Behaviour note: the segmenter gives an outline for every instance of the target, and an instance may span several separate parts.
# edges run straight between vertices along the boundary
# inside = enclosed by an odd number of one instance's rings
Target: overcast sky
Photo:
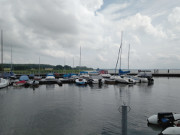
[[[41,64],[64,65],[64,64],[73,66],[73,58],[74,60],[74,66],[78,66],[80,58],[80,45],[81,47],[81,65],[84,66],[96,68],[115,68],[119,46],[121,42],[121,31],[123,31],[122,69],[126,69],[128,65],[128,47],[130,43],[130,68],[140,69],[145,68],[161,69],[176,68],[180,69],[180,0],[0,0],[0,27],[3,31],[4,49],[4,63],[10,63],[11,59],[11,44],[12,46],[13,63],[39,63],[39,55],[41,59]]]

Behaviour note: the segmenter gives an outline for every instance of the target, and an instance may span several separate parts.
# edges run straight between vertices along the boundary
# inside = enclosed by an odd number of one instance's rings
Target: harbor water
[[[175,112],[180,113],[180,90],[179,86],[180,78],[159,78],[155,77],[153,85],[144,84],[126,85],[122,84],[112,85],[103,84],[102,86],[96,85],[78,86],[74,84],[63,84],[61,87],[55,84],[51,85],[41,85],[33,90],[32,88],[16,88],[10,85],[8,88],[0,89],[0,135],[122,135],[122,117],[121,106],[124,104],[128,105],[127,124],[127,135],[157,135],[161,132],[161,128],[152,127],[147,125],[147,118],[150,116],[159,112]]]

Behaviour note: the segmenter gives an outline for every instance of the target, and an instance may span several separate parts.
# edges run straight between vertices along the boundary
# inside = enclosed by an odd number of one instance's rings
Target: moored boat
[[[99,74],[104,78],[110,78],[112,76],[109,74]]]
[[[180,135],[180,127],[169,127],[167,128],[160,133],[159,135]]]
[[[19,79],[19,81],[28,81],[29,79],[30,78],[26,75],[21,75]]]
[[[26,83],[30,86],[38,86],[39,85],[39,81],[35,80],[31,80],[33,81],[29,81]]]
[[[151,70],[138,70],[138,73],[137,78],[138,76],[141,80],[141,82],[146,83],[153,83],[154,81],[154,79],[153,79]]]
[[[115,79],[111,77],[112,78],[106,78],[104,81],[105,84],[116,84],[117,83]]]
[[[87,84],[87,80],[82,78],[79,78],[75,80],[76,84],[79,85],[86,85]]]
[[[43,78],[40,76],[34,76],[34,80],[41,80]]]
[[[89,79],[90,76],[89,75],[87,71],[81,71],[79,77],[82,78]]]
[[[48,73],[45,79],[46,80],[50,81],[54,81],[55,79],[55,77],[53,73]]]
[[[164,112],[162,113],[158,113],[157,115],[153,115],[148,118],[147,120],[149,124],[159,125],[163,125],[169,123],[170,124],[174,124],[175,121],[177,123],[175,124],[180,124],[180,114],[178,114],[170,112]]]
[[[13,83],[13,86],[24,86],[27,82],[24,80],[20,81],[18,81]]]
[[[9,80],[7,79],[0,78],[0,88],[3,88],[8,86],[9,84]]]
[[[135,80],[134,80],[131,78],[130,78],[123,76],[115,76],[115,80],[119,83],[130,84],[135,84],[136,83]]]

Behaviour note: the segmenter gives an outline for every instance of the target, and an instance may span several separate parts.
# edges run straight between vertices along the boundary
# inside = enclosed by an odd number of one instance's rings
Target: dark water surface
[[[9,87],[0,90],[0,135],[121,135],[121,110],[119,113],[118,109],[124,102],[132,108],[128,114],[128,135],[157,135],[161,129],[152,128],[147,126],[147,117],[164,111],[180,112],[180,90],[179,86],[180,82],[180,78],[154,78],[155,82],[153,85],[142,84],[138,84],[131,86],[119,84],[117,85],[103,85],[100,88],[98,85],[82,87],[77,86],[74,84],[64,84],[60,87],[57,85],[42,85],[34,90],[31,88],[17,88]]]

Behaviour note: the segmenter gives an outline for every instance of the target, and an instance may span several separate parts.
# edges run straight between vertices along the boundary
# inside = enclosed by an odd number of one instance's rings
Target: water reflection
[[[89,84],[89,87],[92,89],[102,89],[102,86],[104,85],[100,84]]]
[[[46,89],[49,90],[53,90],[55,88],[55,84],[46,84]]]
[[[158,131],[160,132],[164,129],[160,126],[151,124],[147,124],[147,126],[151,129],[155,131]]]
[[[121,118],[122,114],[117,110],[125,103],[131,107],[131,111],[128,114],[128,134],[147,135],[157,135],[162,131],[156,127],[147,127],[147,117],[162,111],[168,111],[173,110],[174,112],[178,112],[180,99],[179,97],[180,93],[178,86],[177,86],[180,79],[169,78],[171,79],[163,78],[156,78],[154,85],[142,84],[130,85],[120,84],[112,85],[104,84],[101,86],[96,85],[78,86],[75,84],[64,84],[60,88],[57,84],[51,85],[41,85],[33,91],[33,88],[20,88],[10,87],[0,90],[0,134],[5,135],[12,135],[16,134],[21,135],[35,135],[39,134],[48,135],[57,135],[61,134],[70,135],[74,134],[93,135],[101,134],[102,135],[112,135],[121,134],[122,127]]]

